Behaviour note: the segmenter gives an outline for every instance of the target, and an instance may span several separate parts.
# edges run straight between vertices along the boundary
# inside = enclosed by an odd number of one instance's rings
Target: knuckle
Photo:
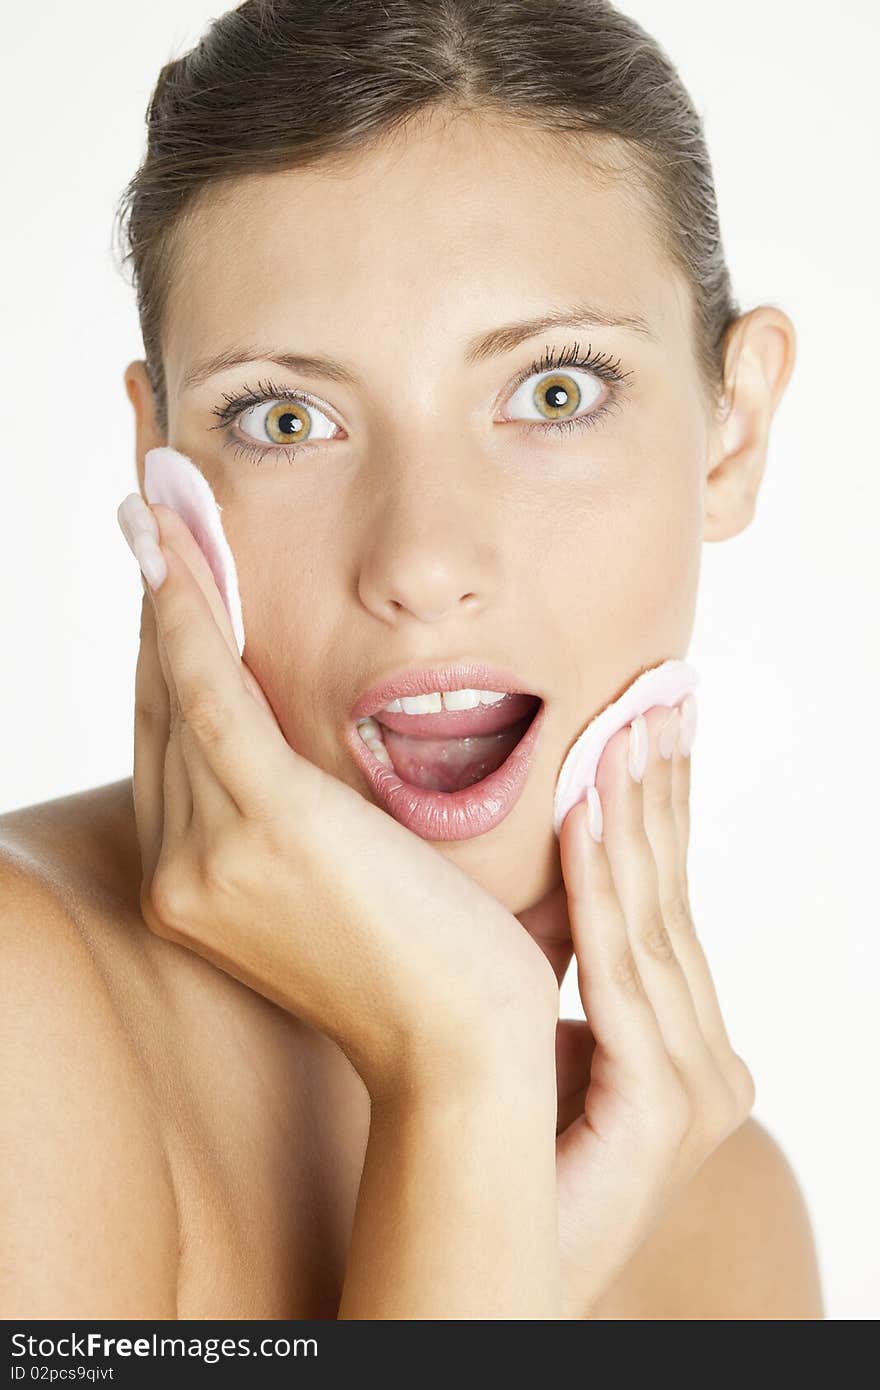
[[[188,924],[192,921],[193,905],[191,889],[187,878],[178,864],[159,862],[148,889],[142,895],[145,921],[153,933],[167,939],[173,940],[186,935]]]
[[[184,635],[189,624],[187,615],[184,609],[175,603],[173,594],[167,592],[163,595],[164,603],[159,624],[162,639],[166,646],[175,642]]]
[[[741,1122],[738,1100],[733,1088],[724,1076],[717,1076],[696,1107],[692,1127],[691,1143],[697,1156],[705,1156],[714,1151],[723,1140],[728,1137]]]
[[[741,1123],[752,1110],[756,1097],[756,1087],[753,1075],[743,1059],[734,1052],[731,1056],[727,1070],[728,1079],[735,1103],[735,1124]]]
[[[154,890],[155,878],[152,884],[142,886],[140,894],[140,905],[142,918],[146,926],[152,935],[164,939],[172,939],[172,931],[164,915],[164,907],[162,903],[157,901]]]
[[[703,1126],[704,1137],[709,1147],[714,1147],[730,1134],[737,1125],[737,1114],[738,1108],[735,1095],[731,1087],[725,1083],[719,1086],[711,1101],[706,1108]]]
[[[674,951],[669,933],[666,927],[662,914],[658,910],[650,913],[640,929],[639,937],[641,946],[650,957],[661,961],[668,961],[674,958]]]
[[[734,1115],[735,1107],[733,1092],[725,1088],[703,1104],[692,1127],[691,1140],[692,1153],[698,1162],[712,1154],[737,1127],[737,1120]]]
[[[212,745],[218,743],[225,735],[229,722],[229,712],[221,701],[212,694],[205,693],[189,702],[188,706],[181,710],[181,719],[189,728],[198,741],[204,745]]]
[[[266,873],[279,878],[296,894],[315,893],[315,874],[323,875],[322,866],[326,857],[326,842],[315,838],[315,828],[327,824],[328,817],[314,814],[314,804],[308,802],[306,798],[291,800],[289,788],[278,788],[268,785],[263,799],[255,799],[248,815],[240,821],[241,832],[247,836],[247,866],[251,874],[263,876],[254,888],[264,888]],[[240,856],[244,843],[241,834],[237,834],[232,850]]]
[[[696,935],[694,922],[687,898],[683,893],[679,892],[664,901],[662,909],[662,915],[672,936],[691,937]]]
[[[169,720],[169,712],[167,704],[161,706],[154,702],[136,698],[134,710],[135,724],[140,725],[148,725],[163,724]]]
[[[628,946],[617,954],[612,963],[611,973],[614,983],[623,991],[628,994],[644,994],[644,989],[632,950]]]

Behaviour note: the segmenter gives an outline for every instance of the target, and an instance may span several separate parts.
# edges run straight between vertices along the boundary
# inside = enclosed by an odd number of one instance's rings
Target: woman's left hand
[[[756,1094],[751,1073],[729,1042],[710,971],[691,918],[687,879],[689,824],[690,758],[678,746],[679,709],[657,706],[640,716],[648,759],[640,782],[629,769],[629,727],[619,730],[604,748],[595,777],[605,822],[600,843],[589,834],[587,802],[578,802],[566,816],[559,838],[564,885],[519,919],[542,946],[561,983],[573,951],[576,956],[579,992],[587,1020],[560,1020],[557,1032],[557,1166],[560,1244],[566,1316],[583,1319],[609,1289],[674,1198],[711,1153],[748,1117]],[[660,733],[672,718],[675,737],[670,758],[660,754]]]

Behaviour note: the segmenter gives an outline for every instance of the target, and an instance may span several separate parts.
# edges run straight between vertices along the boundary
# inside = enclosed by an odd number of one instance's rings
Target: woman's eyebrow
[[[464,356],[465,363],[474,364],[512,350],[522,342],[540,333],[557,328],[588,329],[598,327],[612,327],[625,329],[656,342],[658,338],[648,321],[640,314],[611,311],[595,303],[582,303],[554,310],[535,318],[516,321],[488,331],[474,339],[467,346]]]
[[[534,318],[515,321],[489,330],[470,340],[464,351],[464,363],[473,365],[510,351],[537,334],[556,328],[590,329],[596,327],[621,328],[657,342],[657,335],[643,315],[610,311],[598,305],[582,303],[549,312]],[[331,357],[270,349],[230,348],[199,361],[190,368],[183,378],[181,391],[190,390],[222,371],[256,362],[270,362],[295,374],[318,376],[355,387],[361,384],[356,374],[342,362]]]

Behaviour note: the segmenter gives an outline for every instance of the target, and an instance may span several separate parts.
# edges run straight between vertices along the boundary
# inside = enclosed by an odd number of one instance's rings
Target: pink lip
[[[502,822],[514,807],[524,788],[545,714],[544,700],[528,729],[502,765],[486,778],[460,791],[452,793],[421,789],[403,782],[393,770],[380,763],[360,737],[355,723],[346,729],[347,742],[382,805],[400,823],[424,839],[434,841],[456,841],[484,834]],[[438,680],[439,670],[427,673],[438,683],[405,690],[401,693],[428,693],[433,689],[477,688],[504,689],[509,687],[486,681],[489,672],[495,682],[500,674],[492,668],[474,667],[469,669],[467,685],[448,684],[448,679]],[[377,709],[401,692],[398,680],[395,693],[388,695],[378,688],[364,696],[355,708],[362,711],[354,717],[360,718],[371,712],[370,704]],[[424,673],[416,673],[419,680]]]
[[[371,688],[360,696],[348,714],[354,721],[374,714],[396,698],[426,694],[439,690],[482,689],[537,695],[543,700],[543,693],[528,690],[514,674],[485,663],[465,661],[438,666],[407,670]]]

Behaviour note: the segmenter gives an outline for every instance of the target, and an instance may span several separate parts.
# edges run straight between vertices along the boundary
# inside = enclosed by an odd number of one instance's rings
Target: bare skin
[[[764,464],[770,421],[793,365],[793,328],[784,313],[764,306],[741,319],[728,344],[731,404],[722,421],[707,413],[691,352],[686,289],[653,247],[649,218],[614,181],[560,179],[543,148],[460,124],[426,136],[434,145],[366,155],[348,179],[326,182],[315,172],[257,180],[191,228],[199,249],[171,306],[166,355],[170,416],[168,440],[159,435],[143,363],[132,363],[125,380],[136,413],[138,481],[147,448],[166,441],[197,458],[220,501],[242,579],[249,661],[291,746],[364,795],[370,795],[338,738],[345,711],[361,688],[397,665],[471,653],[516,666],[549,691],[547,736],[522,800],[489,837],[442,845],[442,852],[523,921],[561,887],[559,852],[543,809],[565,751],[586,720],[641,668],[687,650],[702,542],[737,534],[750,520]],[[141,862],[129,780],[2,818],[14,996],[31,1039],[21,1091],[44,1098],[19,1151],[30,1172],[107,1174],[92,1197],[108,1228],[108,1260],[119,1259],[112,1310],[77,1280],[76,1241],[55,1252],[56,1269],[71,1260],[63,1316],[336,1316],[369,1127],[369,1094],[331,1040],[185,946],[146,931],[138,904]],[[749,1119],[717,1148],[586,1317],[821,1317],[810,1227],[793,1176],[769,1135]],[[498,360],[463,366],[455,354],[460,336],[578,297],[584,263],[597,300],[648,319],[654,339],[602,327],[588,336],[633,372],[630,401],[604,427],[539,442],[514,423],[493,426],[490,405],[509,377],[548,342],[564,347],[574,335],[559,328]],[[217,394],[270,374],[266,363],[185,389],[193,362],[234,342],[319,349],[356,364],[363,391],[284,370],[287,389],[307,388],[346,435],[301,447],[296,464],[236,462],[210,427]],[[53,1147],[52,1119],[59,1111],[56,1022],[66,1009],[70,1032],[89,1039],[111,1075],[112,1117],[70,1120]],[[123,1231],[145,1205],[154,1219],[137,1271],[125,1256]],[[67,1091],[82,1095],[95,1076],[73,1049]],[[9,1314],[39,1315],[37,1277]],[[334,562],[316,585],[311,558],[317,549]],[[51,1005],[40,1008],[39,980],[52,978]],[[550,948],[569,958],[572,944],[564,929]],[[33,1242],[23,1261],[46,1251],[49,1233]],[[452,438],[437,426],[451,416],[461,421]],[[290,231],[307,208],[309,236]],[[553,570],[535,565],[553,542]]]
[[[33,1132],[19,1135],[21,1162],[50,1164],[56,1194],[68,1174],[85,1227],[108,1204],[116,1239],[147,1209],[152,1231],[164,1234],[152,1263],[120,1256],[119,1276],[108,1304],[106,1288],[97,1303],[81,1272],[89,1265],[75,1245],[56,1252],[62,1282],[18,1278],[3,1299],[10,1316],[49,1316],[334,1318],[369,1121],[369,1101],[362,1082],[333,1043],[201,958],[145,931],[138,904],[139,875],[131,786],[129,779],[2,818],[4,913],[21,934],[7,949],[13,994],[29,1001],[19,1025],[31,1032],[47,1066],[58,1067],[58,1029],[87,1039],[98,1060],[93,1072],[68,1074],[67,1085],[80,1099],[88,1122],[78,1127],[36,1061],[30,1097],[43,1095],[46,1113],[63,1117],[64,1143],[46,1152],[43,1108],[29,1103]],[[37,1263],[54,1247],[52,1230],[43,1231],[35,1204],[25,1232]],[[112,1120],[95,1123],[96,1095],[106,1087],[115,1095]],[[83,1196],[82,1173],[97,1175],[94,1212]],[[51,1003],[42,1010],[34,977],[51,981]],[[118,1125],[126,1096],[141,1125]],[[117,1167],[128,1176],[124,1185],[112,1180]],[[95,1230],[82,1230],[81,1240],[91,1245]]]
[[[6,1317],[336,1318],[369,1125],[369,1095],[337,1045],[193,953],[146,931],[138,907],[139,863],[130,778],[0,817],[0,895],[5,923],[4,959],[9,991],[4,1020],[15,1035],[27,1034],[30,1063],[16,1133],[22,1187],[32,1194],[20,1246],[5,1248],[22,1262],[17,1277],[2,1293]],[[794,1173],[773,1137],[751,1117],[710,1158],[590,1316],[602,1319],[808,1319],[824,1317],[815,1249],[808,1215]],[[98,1299],[82,1277],[98,1214],[107,1221],[107,1262],[118,1266],[113,1299]],[[48,1193],[84,1212],[76,1237],[58,1247],[56,1223],[45,1205]],[[151,1259],[132,1264],[125,1234],[145,1209],[150,1213]],[[58,1066],[69,1036],[77,1036],[76,1065]],[[49,1250],[57,1268],[51,1284],[44,1273]]]

